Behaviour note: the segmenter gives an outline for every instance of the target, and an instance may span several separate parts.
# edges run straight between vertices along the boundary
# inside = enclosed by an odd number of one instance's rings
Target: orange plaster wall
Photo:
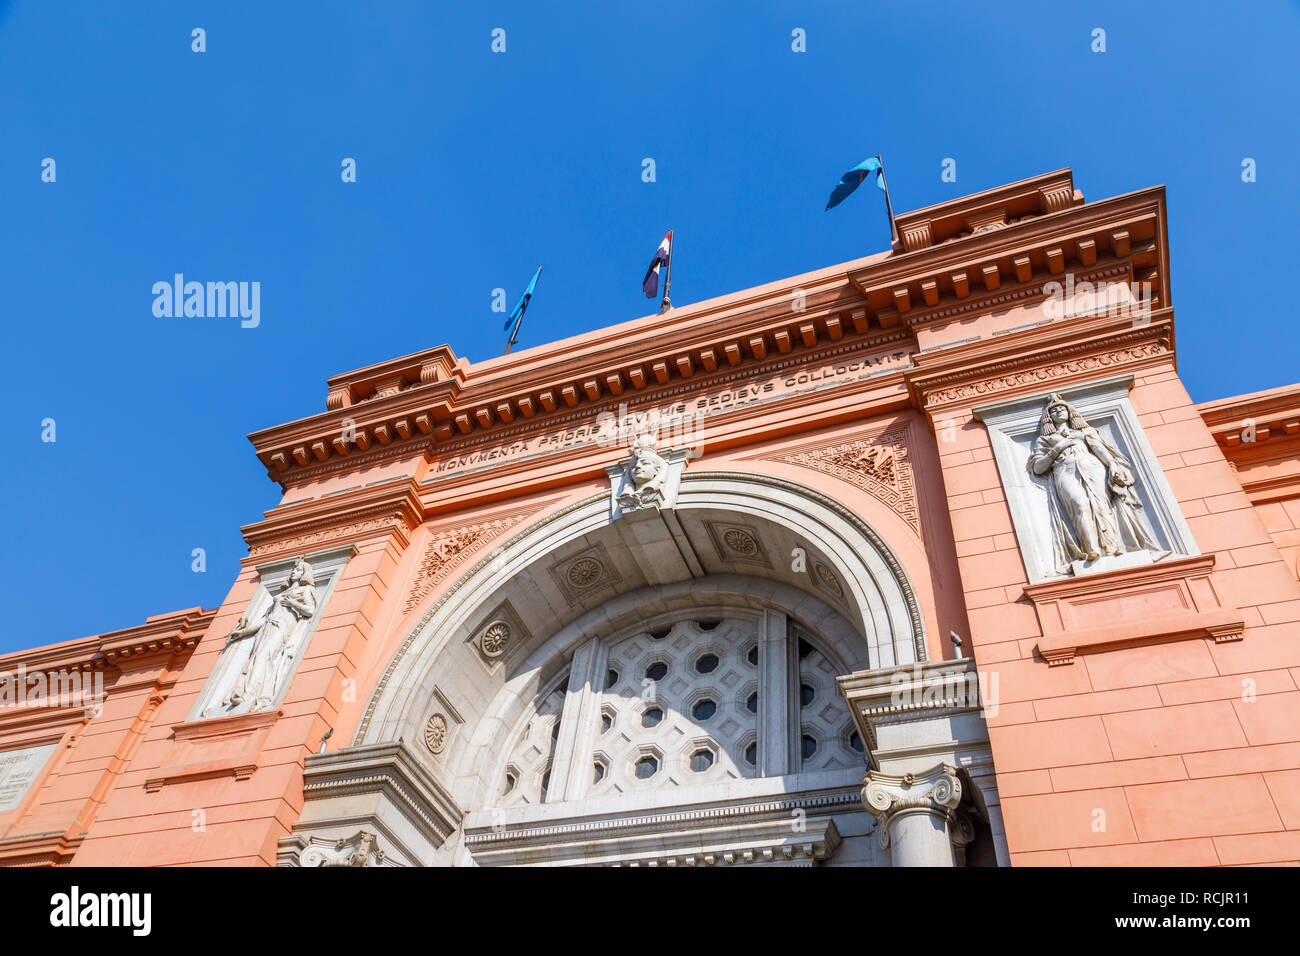
[[[1279,509],[1255,510],[1171,366],[1140,373],[1129,397],[1201,550],[1216,555],[1213,583],[1224,603],[1238,607],[1246,622],[1243,641],[1217,644],[1209,637],[1082,653],[1069,665],[1050,667],[1035,650],[1041,632],[1034,604],[1023,592],[1027,579],[985,427],[968,416],[940,452],[976,662],[997,679],[997,708],[988,721],[1011,858],[1015,865],[1224,865],[1300,863],[1300,586],[1264,522]]]
[[[320,737],[336,723],[347,680],[353,676],[398,562],[388,543],[359,544],[332,593],[277,718],[263,737],[243,732],[205,745],[213,760],[251,745],[261,753],[256,769],[242,780],[228,771],[201,778],[170,781],[152,791],[145,783],[163,774],[181,757],[172,727],[185,722],[224,645],[224,639],[257,587],[256,569],[245,568],[152,724],[132,761],[108,795],[94,827],[75,857],[74,865],[274,865],[277,841],[290,830],[302,807],[302,771],[306,755],[318,749]]]

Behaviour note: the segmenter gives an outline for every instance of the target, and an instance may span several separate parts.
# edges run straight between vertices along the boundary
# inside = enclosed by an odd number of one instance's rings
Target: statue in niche
[[[300,557],[295,563],[283,588],[276,594],[263,614],[251,622],[244,614],[227,637],[226,650],[241,641],[251,640],[251,648],[245,664],[228,695],[219,705],[205,713],[242,707],[250,712],[268,708],[277,696],[295,657],[304,623],[313,618],[318,609],[318,595],[311,565]]]
[[[631,448],[632,458],[626,467],[629,479],[617,499],[618,504],[625,512],[658,505],[664,500],[666,483],[670,472],[669,462],[657,452],[655,436],[647,433],[637,437]]]
[[[1054,561],[1058,574],[1078,573],[1083,564],[1136,551],[1147,551],[1156,562],[1172,553],[1162,548],[1148,529],[1140,513],[1143,506],[1135,490],[1135,479],[1131,463],[1058,394],[1050,395],[1040,418],[1039,432],[1027,465],[1034,475],[1047,478],[1051,528],[1054,541]]]

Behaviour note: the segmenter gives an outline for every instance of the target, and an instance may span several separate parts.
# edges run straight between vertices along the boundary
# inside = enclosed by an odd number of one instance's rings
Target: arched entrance
[[[447,835],[431,842],[438,849],[405,853],[416,862],[464,865],[710,865],[718,862],[875,865],[889,861],[860,795],[869,750],[836,683],[841,675],[885,672],[927,661],[921,608],[897,556],[870,526],[842,505],[796,482],[762,475],[700,470],[682,475],[668,506],[623,513],[606,493],[585,497],[531,524],[468,569],[412,624],[376,685],[349,751],[378,760],[394,746],[431,794],[426,815],[439,815]]]

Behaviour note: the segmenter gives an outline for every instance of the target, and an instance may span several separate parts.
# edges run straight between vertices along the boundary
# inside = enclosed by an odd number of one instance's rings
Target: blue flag
[[[877,173],[876,183],[879,189],[883,191],[885,187],[882,164],[878,158],[871,157],[851,169],[844,174],[830,195],[826,208],[828,210],[836,206],[851,194],[872,172]]]
[[[521,321],[533,293],[536,284],[542,270],[540,265],[530,280],[520,299],[510,314],[503,328],[509,329],[513,323]]]

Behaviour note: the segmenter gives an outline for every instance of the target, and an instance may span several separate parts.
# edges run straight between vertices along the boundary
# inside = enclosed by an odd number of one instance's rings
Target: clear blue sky
[[[323,410],[327,376],[444,342],[474,361],[500,354],[503,317],[489,310],[496,286],[515,297],[539,261],[546,267],[519,341],[524,347],[648,313],[640,276],[665,229],[677,228],[672,297],[680,305],[882,250],[888,233],[878,194],[864,191],[828,214],[823,203],[842,170],[882,150],[899,212],[1069,165],[1090,200],[1167,183],[1181,375],[1196,401],[1273,387],[1298,379],[1291,233],[1300,217],[1296,179],[1300,16],[1294,3],[684,3],[440,3],[0,2],[0,279],[5,357],[1,652],[138,624],[151,614],[222,601],[246,550],[238,531],[279,499],[244,435]],[[261,324],[153,317],[151,286],[178,271],[193,279],[261,282]],[[342,158],[357,159],[358,182],[340,182]],[[1242,158],[1257,160],[1258,182],[1241,182]],[[957,183],[940,181],[943,158],[957,159]],[[191,572],[193,548],[206,548],[207,573]],[[191,52],[192,28],[205,28],[207,53]],[[643,158],[657,161],[657,183],[641,182]],[[491,52],[491,30],[506,29],[506,53]],[[42,419],[55,418],[57,442],[41,442]],[[1091,52],[1093,28],[1106,29],[1106,53]],[[43,158],[56,160],[56,183],[41,182]],[[807,53],[791,51],[793,29],[805,29]]]

